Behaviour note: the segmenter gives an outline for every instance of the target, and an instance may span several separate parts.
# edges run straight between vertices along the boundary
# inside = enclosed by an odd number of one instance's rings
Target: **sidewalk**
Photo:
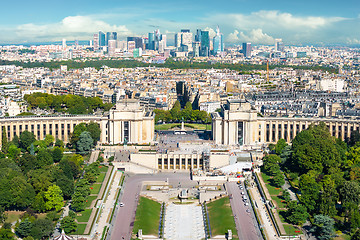
[[[262,186],[267,199],[272,201],[274,205],[278,208],[276,201],[273,201],[269,192],[267,188],[265,183],[262,178],[261,172],[258,172],[258,178]],[[286,235],[286,232],[281,221],[277,211],[275,210],[277,209],[271,209],[271,210],[279,228],[281,235]]]
[[[97,213],[95,204],[98,202],[98,205],[101,201],[101,199],[103,194],[106,189],[107,182],[110,177],[112,172],[113,166],[110,166],[106,174],[103,182],[98,195],[97,196],[97,197],[91,204],[89,208],[92,209],[93,209],[90,216],[89,220],[85,229],[84,234],[89,234],[91,230],[92,223],[95,217],[96,217],[96,213]],[[99,202],[98,200],[99,198]]]
[[[116,197],[119,190],[120,192],[120,188],[119,186],[121,178],[123,173],[119,171],[115,171],[113,179],[111,183],[110,183],[108,192],[105,194],[108,196],[104,196],[105,200],[102,204],[101,207],[101,212],[94,229],[92,230],[98,234],[98,235],[103,233],[105,227],[108,227],[112,212],[112,211],[116,206]]]

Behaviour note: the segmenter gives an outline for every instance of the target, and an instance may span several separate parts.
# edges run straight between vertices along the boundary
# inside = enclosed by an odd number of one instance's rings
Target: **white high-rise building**
[[[65,50],[67,45],[66,44],[66,39],[62,39],[62,49]]]
[[[116,40],[109,40],[108,43],[108,52],[109,56],[114,56],[115,54],[116,44]]]
[[[188,51],[192,51],[192,42],[193,34],[190,32],[183,32],[182,35],[181,44],[184,45],[188,46]]]

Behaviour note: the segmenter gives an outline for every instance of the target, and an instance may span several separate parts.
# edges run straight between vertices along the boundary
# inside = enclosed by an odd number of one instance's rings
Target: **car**
[[[245,206],[248,206],[250,204],[247,202],[246,201]]]
[[[124,205],[124,203],[122,201],[120,204],[120,207],[123,207]]]
[[[241,194],[244,195],[245,194],[242,190]]]

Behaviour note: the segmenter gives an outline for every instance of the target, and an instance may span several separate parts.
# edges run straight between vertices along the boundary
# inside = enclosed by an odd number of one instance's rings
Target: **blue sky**
[[[118,31],[121,38],[134,35],[142,36],[158,27],[162,33],[167,34],[167,38],[171,41],[173,34],[183,28],[189,28],[194,32],[196,28],[207,29],[213,31],[218,24],[223,33],[227,44],[237,44],[246,41],[256,44],[272,44],[275,38],[282,38],[285,44],[309,44],[324,45],[333,44],[360,45],[360,3],[354,0],[335,1],[331,0],[304,0],[300,1],[289,0],[285,1],[281,0],[228,0],[222,1],[206,0],[185,0],[181,1],[147,0],[126,1],[118,0],[97,1],[89,0],[71,0],[52,1],[36,0],[32,1],[24,0],[1,2],[0,15],[0,43],[21,43],[30,42],[61,41],[62,37],[70,41],[75,39],[82,40],[91,39],[92,34],[100,30],[105,31]]]

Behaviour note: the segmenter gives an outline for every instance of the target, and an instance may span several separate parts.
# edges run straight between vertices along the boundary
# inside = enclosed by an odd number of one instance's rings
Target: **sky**
[[[11,1],[2,1],[0,11],[0,44],[60,41],[64,38],[69,41],[78,40],[91,40],[93,34],[99,31],[116,31],[121,40],[129,36],[145,36],[156,29],[160,29],[161,34],[167,34],[167,39],[171,42],[175,33],[183,29],[190,29],[194,34],[198,28],[214,33],[217,25],[223,34],[227,45],[240,44],[244,42],[250,42],[254,44],[273,44],[275,38],[282,38],[285,45],[345,45],[360,46],[360,3],[356,0],[345,0],[341,1],[327,0],[238,0],[184,0],[180,1],[162,0],[137,0],[133,1],[115,0],[60,0],[56,1],[42,0],[15,0]]]

